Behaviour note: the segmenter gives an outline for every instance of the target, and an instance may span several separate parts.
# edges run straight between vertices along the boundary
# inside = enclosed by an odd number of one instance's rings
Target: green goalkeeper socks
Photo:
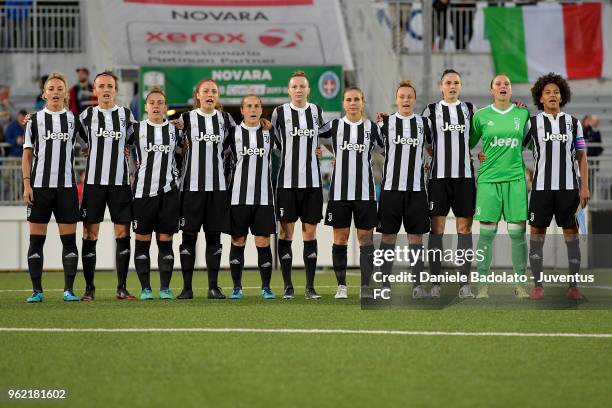
[[[477,270],[481,276],[489,274],[493,251],[493,242],[495,238],[497,230],[496,225],[481,225],[480,230],[480,235],[477,247],[477,259],[483,259],[479,261],[477,266]]]
[[[508,224],[508,233],[511,240],[513,273],[520,275],[525,275],[526,265],[527,248],[525,226],[521,224]]]

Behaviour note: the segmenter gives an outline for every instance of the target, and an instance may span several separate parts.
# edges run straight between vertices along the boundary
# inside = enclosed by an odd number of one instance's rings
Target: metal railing
[[[83,44],[80,5],[79,1],[56,1],[52,2],[38,1],[24,1],[20,3],[14,2],[0,1],[0,53],[32,53],[36,52],[53,53],[74,53],[83,51]]]
[[[451,0],[446,2],[440,1],[432,1],[431,19],[432,45],[432,52],[437,53],[459,52],[464,53],[489,53],[489,47],[484,35],[484,18],[481,11],[486,7],[499,7],[519,5],[531,5],[539,3],[575,3],[580,1],[574,0],[516,0],[512,1],[494,0]],[[422,53],[423,45],[424,23],[427,19],[423,15],[423,0],[385,0],[377,2],[376,9],[378,19],[381,24],[389,29],[391,33],[392,47],[396,52],[416,54]],[[611,0],[591,0],[602,2]]]

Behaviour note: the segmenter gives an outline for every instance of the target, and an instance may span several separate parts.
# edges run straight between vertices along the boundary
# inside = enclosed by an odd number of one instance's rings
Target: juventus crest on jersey
[[[81,113],[80,117],[86,133],[89,146],[89,155],[87,160],[86,179],[86,184],[109,185],[128,185],[128,163],[124,153],[124,149],[133,132],[132,125],[135,121],[129,108],[115,106],[110,109],[103,109],[98,106],[88,108]]]
[[[429,120],[415,114],[405,117],[396,113],[385,118],[381,124],[381,139],[385,147],[385,163],[383,169],[382,189],[386,190],[407,191],[424,191],[423,147],[425,142],[431,143],[431,136]]]
[[[272,124],[279,138],[281,147],[281,160],[277,187],[282,188],[308,188],[321,186],[321,180],[319,164],[316,154],[316,149],[318,145],[318,137],[319,129],[323,126],[322,117],[322,109],[316,104],[308,103],[305,108],[297,108],[291,103],[285,103],[275,109],[272,115]]]
[[[570,190],[579,188],[579,182],[575,154],[576,150],[582,150],[586,149],[581,123],[575,118],[568,114],[560,112],[555,119],[552,115],[542,112],[535,116],[532,116],[527,124],[528,131],[525,145],[533,141],[533,153],[535,161],[535,169],[532,188],[536,190]]]
[[[134,184],[134,198],[152,197],[169,191],[177,186],[177,172],[174,155],[177,147],[182,145],[180,131],[172,124],[166,120],[161,124],[154,124],[147,120],[134,124],[134,141],[137,157],[138,167]]]
[[[330,190],[329,199],[334,201],[345,200],[375,200],[374,182],[371,163],[371,150],[376,147],[382,150],[382,144],[377,126],[369,120],[352,123],[345,116],[342,119],[335,119],[327,123],[320,131],[319,136],[321,144],[330,144],[334,152],[335,161]]]
[[[34,114],[26,126],[24,148],[32,148],[34,157],[31,176],[31,183],[32,187],[56,188],[61,187],[75,187],[76,183],[73,166],[74,162],[73,150],[76,137],[83,137],[84,131],[78,118],[70,111],[64,110],[57,112],[51,112],[46,108]]]
[[[223,165],[223,145],[230,128],[235,126],[235,122],[228,113],[216,110],[209,115],[199,109],[195,109],[182,115],[182,119],[184,124],[183,137],[189,139],[189,148],[185,158],[182,186],[182,191],[223,191],[227,189]]]
[[[469,137],[472,117],[475,109],[471,103],[458,101],[454,103],[447,103],[442,100],[437,103],[428,105],[421,116],[431,120],[433,158],[430,173],[430,178],[440,179],[445,178],[470,178],[474,175],[469,146]]]
[[[230,149],[235,163],[231,189],[231,205],[274,205],[270,169],[270,153],[275,144],[278,144],[274,131],[263,130],[261,126],[251,127],[246,126],[244,122],[231,128],[225,146]]]

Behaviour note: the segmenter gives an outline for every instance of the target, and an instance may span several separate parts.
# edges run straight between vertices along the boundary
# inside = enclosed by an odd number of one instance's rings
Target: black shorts
[[[559,227],[566,228],[575,228],[578,226],[576,218],[576,212],[580,203],[579,190],[532,190],[530,195],[529,206],[529,224],[535,227],[545,228],[549,226],[554,215],[556,223]]]
[[[359,229],[371,229],[377,226],[378,222],[377,209],[377,205],[376,201],[354,201],[342,200],[340,201],[329,201],[327,207],[325,219],[325,224],[337,228],[345,228],[351,226],[351,220],[354,219],[355,226]]]
[[[179,197],[177,189],[174,189],[166,193],[163,193],[153,197],[141,198],[134,199],[133,204],[133,219],[132,226],[135,233],[143,235],[151,234],[153,231],[165,234],[173,234],[178,232],[179,216]]]
[[[456,179],[446,178],[444,179],[430,179],[428,185],[429,209],[431,216],[447,216],[451,207],[455,216],[459,217],[472,218],[475,212],[476,188],[474,178],[458,178]]]
[[[382,190],[378,210],[378,214],[379,222],[377,231],[385,234],[397,234],[399,231],[403,222],[406,233],[411,234],[424,234],[430,231],[431,227],[428,206],[427,194],[423,191],[398,191]]]
[[[198,232],[201,227],[204,232],[221,232],[230,234],[231,230],[230,199],[228,191],[183,191],[181,194],[181,211],[180,226],[181,230],[191,232]]]
[[[81,204],[81,218],[84,223],[91,224],[97,224],[102,222],[104,218],[106,206],[108,206],[113,224],[129,224],[132,219],[131,211],[132,197],[132,192],[130,186],[99,185],[85,184],[83,192],[83,196]]]
[[[303,223],[316,224],[320,222],[322,218],[323,201],[322,188],[278,188],[276,193],[277,195],[277,211],[278,219],[282,222],[293,223],[300,219]]]
[[[78,196],[76,187],[59,187],[57,188],[33,188],[34,201],[33,205],[28,205],[27,210],[27,221],[34,223],[47,224],[50,220],[52,212],[57,223],[62,224],[72,224],[76,223],[80,220],[79,209]]]
[[[276,222],[274,205],[231,205],[231,210],[232,236],[247,236],[250,229],[252,235],[259,236],[268,236],[276,233]]]

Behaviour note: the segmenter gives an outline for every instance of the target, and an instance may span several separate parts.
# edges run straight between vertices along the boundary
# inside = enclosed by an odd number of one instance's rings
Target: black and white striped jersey
[[[324,125],[319,134],[320,143],[330,145],[334,151],[335,160],[329,196],[329,200],[336,201],[342,200],[359,201],[375,200],[375,189],[371,161],[372,150],[376,147],[382,151],[383,146],[380,138],[378,126],[369,120],[361,120],[354,123],[344,117],[340,119],[335,119]]]
[[[407,191],[424,191],[425,187],[423,160],[424,143],[431,144],[430,124],[428,119],[415,114],[405,117],[396,112],[395,114],[385,117],[380,125],[381,137],[385,147],[385,161],[383,169],[383,177],[382,186],[384,190]]]
[[[130,110],[124,107],[115,106],[113,108],[103,109],[98,106],[88,108],[80,114],[80,118],[86,133],[89,147],[89,155],[87,159],[86,184],[107,185],[129,185],[128,162],[124,153],[125,145],[130,143],[133,130],[132,125],[135,120]]]
[[[579,178],[575,154],[577,150],[586,150],[586,144],[583,137],[582,125],[574,116],[561,112],[556,117],[542,112],[537,115],[531,117],[527,124],[528,132],[524,142],[524,146],[532,142],[533,155],[535,160],[535,168],[532,186],[532,190],[570,190],[579,188]]]
[[[78,117],[68,110],[64,110],[57,112],[52,112],[45,108],[32,116],[26,127],[25,134],[24,148],[33,148],[33,161],[30,181],[32,187],[41,188],[76,187],[74,168],[74,158],[73,151],[76,137],[79,137],[79,143],[84,144],[84,131]]]
[[[229,132],[230,128],[236,125],[232,117],[227,113],[216,110],[209,115],[197,108],[188,112],[183,113],[182,120],[184,124],[183,133],[183,138],[189,141],[189,147],[184,160],[182,187],[182,191],[223,191],[227,190],[226,180],[224,174],[224,157],[223,144]]]
[[[174,157],[177,147],[182,145],[180,130],[166,120],[161,124],[154,124],[147,120],[134,124],[134,146],[136,151],[138,167],[133,188],[135,198],[152,197],[169,191],[177,186],[177,171]]]
[[[272,124],[281,143],[281,159],[277,187],[282,188],[309,188],[321,186],[321,179],[319,163],[316,153],[319,129],[323,126],[322,111],[321,107],[310,102],[303,108],[299,108],[290,103],[285,103],[274,110],[271,118]]]
[[[431,121],[433,155],[429,177],[433,179],[452,178],[470,178],[475,177],[469,147],[469,138],[471,126],[471,122],[475,109],[474,104],[459,101],[449,104],[442,100],[434,104],[429,104],[423,112],[422,116],[427,118]]]
[[[273,129],[264,131],[261,126],[249,127],[243,122],[239,125],[231,128],[225,142],[225,147],[230,149],[235,165],[231,185],[231,205],[274,205],[271,177],[270,158],[272,148],[278,145],[278,140]]]

